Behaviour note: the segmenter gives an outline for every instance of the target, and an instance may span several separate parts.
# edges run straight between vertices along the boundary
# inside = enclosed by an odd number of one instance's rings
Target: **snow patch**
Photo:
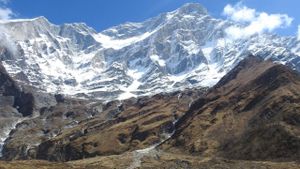
[[[184,15],[183,17],[187,19],[194,19],[196,17],[192,15]]]
[[[125,100],[133,97],[137,97],[137,95],[133,93],[136,92],[137,92],[139,87],[142,83],[138,80],[143,76],[144,72],[137,70],[129,70],[131,69],[127,70],[127,75],[133,79],[132,83],[127,87],[121,86],[120,85],[120,90],[124,91],[124,93],[120,94],[118,98],[118,100]]]
[[[117,50],[121,49],[125,47],[143,40],[147,38],[152,35],[155,31],[151,32],[147,32],[141,35],[133,37],[126,39],[113,39],[112,37],[105,35],[101,33],[94,35],[95,40],[102,44],[103,47],[106,48],[111,48]]]
[[[177,13],[177,11],[173,11],[175,12],[168,12],[166,16],[167,20],[171,20]]]
[[[212,46],[210,47],[206,47],[202,48],[202,51],[203,53],[206,58],[210,58],[211,54],[211,52],[212,52],[214,48]]]
[[[187,75],[185,74],[181,74],[183,75],[171,75],[167,78],[174,83],[173,84],[173,85],[178,82],[180,82],[186,79]]]
[[[184,41],[183,44],[184,49],[187,50],[190,55],[194,54],[198,54],[200,50],[199,46],[193,41],[191,40],[187,41]]]
[[[43,17],[36,17],[38,18],[26,19],[16,19],[4,20],[0,20],[0,24],[14,23],[19,22],[31,22],[41,19],[47,19]]]
[[[216,84],[226,73],[224,71],[222,72],[219,71],[220,67],[217,63],[213,63],[215,64],[209,64],[208,66],[208,70],[209,71],[205,72],[205,77],[200,83],[201,86],[206,87],[210,87]]]
[[[151,55],[150,58],[153,62],[158,64],[158,65],[162,67],[166,66],[166,64],[164,60],[160,59],[161,58],[157,55]]]

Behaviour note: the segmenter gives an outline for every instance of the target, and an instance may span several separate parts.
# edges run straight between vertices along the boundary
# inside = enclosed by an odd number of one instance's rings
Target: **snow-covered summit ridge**
[[[91,97],[105,100],[118,99],[171,91],[189,87],[206,86],[212,86],[237,63],[250,53],[266,58],[271,58],[275,61],[286,64],[300,71],[300,45],[296,37],[281,37],[276,35],[266,34],[254,35],[246,39],[228,40],[226,34],[225,29],[236,24],[232,22],[214,18],[209,15],[206,9],[199,4],[190,3],[174,11],[163,14],[140,23],[134,23],[130,22],[113,27],[98,33],[92,28],[83,23],[74,23],[59,25],[52,24],[44,16],[33,19],[16,20],[1,22],[0,27],[14,44],[17,50],[16,54],[10,54],[0,49],[0,58],[8,71],[12,75],[22,83],[30,84],[48,92],[65,94],[78,97]],[[0,46],[6,47],[9,45],[2,42]]]

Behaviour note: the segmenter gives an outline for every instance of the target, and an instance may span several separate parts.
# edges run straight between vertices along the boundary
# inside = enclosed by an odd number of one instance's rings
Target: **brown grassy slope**
[[[206,156],[219,156],[230,159],[259,160],[298,160],[300,155],[300,78],[298,74],[284,66],[275,64],[269,61],[263,61],[255,57],[249,57],[230,72],[213,88],[203,97],[197,100],[190,109],[177,124],[177,131],[173,138],[164,145],[165,149],[170,149],[177,150],[173,146],[184,152]]]
[[[173,127],[172,122],[186,112],[190,103],[192,98],[199,97],[204,91],[198,90],[193,92],[189,91],[179,93],[179,92],[171,94],[159,94],[152,97],[145,97],[137,99],[132,99],[121,102],[111,102],[103,112],[93,118],[82,121],[77,125],[68,130],[64,130],[61,134],[49,140],[44,141],[38,148],[36,158],[41,159],[55,161],[66,161],[92,157],[99,155],[103,156],[123,153],[132,150],[145,148],[159,142],[162,138],[163,133],[171,132]]]
[[[293,162],[281,162],[259,161],[251,161],[229,160],[224,159],[220,158],[203,158],[195,156],[184,155],[163,153],[161,154],[159,159],[152,157],[146,157],[142,158],[141,166],[138,168],[145,169],[168,169],[172,168],[181,169],[243,169],[296,169],[300,168],[300,164]],[[29,161],[20,161],[6,162],[0,161],[0,169],[124,169],[130,167],[132,164],[132,154],[127,153],[122,155],[116,155],[100,157],[96,157],[82,160],[67,162],[69,163],[59,163],[43,161],[27,160]]]
[[[177,124],[175,136],[162,146],[163,150],[158,150],[157,154],[153,156],[145,155],[141,160],[141,168],[151,168],[232,169],[248,168],[267,169],[295,169],[300,168],[299,162],[272,162],[268,160],[297,160],[299,156],[299,83],[299,76],[283,66],[274,64],[270,62],[262,62],[254,57],[244,61],[226,76],[212,89],[204,96],[197,100]],[[185,101],[178,102],[178,93],[174,95],[157,95],[150,99],[144,98],[136,100],[129,100],[124,103],[119,114],[115,114],[114,110],[119,103],[110,103],[101,116],[81,121],[78,126],[66,131],[49,141],[54,144],[44,149],[45,157],[54,160],[66,160],[66,153],[71,153],[68,158],[82,158],[82,156],[72,156],[74,151],[66,151],[65,147],[71,147],[78,154],[82,153],[87,157],[99,155],[103,156],[62,163],[53,163],[42,161],[24,161],[0,162],[0,169],[23,168],[51,168],[77,169],[82,168],[95,169],[128,168],[136,158],[134,153],[129,151],[136,149],[148,147],[151,139],[157,137],[157,127],[170,119],[174,118],[174,110],[182,109],[175,113],[180,117],[188,107],[188,99],[196,94],[186,94],[180,98]],[[138,126],[134,132],[126,130],[131,126]],[[103,117],[112,117],[104,123]],[[121,151],[117,152],[122,146],[126,148]],[[110,136],[110,140],[100,135]],[[112,152],[121,155],[108,155]],[[250,161],[237,160],[235,159],[245,159]],[[93,143],[90,147],[87,143]]]

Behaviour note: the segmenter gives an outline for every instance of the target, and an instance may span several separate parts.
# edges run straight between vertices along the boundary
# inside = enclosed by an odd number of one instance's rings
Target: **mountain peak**
[[[29,19],[14,19],[3,21],[0,22],[2,23],[11,23],[26,22],[42,22],[49,23],[48,19],[47,18],[43,16],[40,16],[35,18]]]
[[[264,61],[261,57],[250,54],[246,58],[241,61],[230,71],[213,87],[215,88],[219,88],[222,86],[224,86],[232,81],[237,78],[238,74],[246,70],[251,69],[254,67],[257,69],[254,69],[251,71],[254,72],[254,70],[259,70],[258,67],[259,64],[262,68],[263,66],[265,69],[271,67],[275,65],[273,62],[269,61]],[[251,78],[253,78],[253,76],[247,76],[247,81]],[[261,66],[262,64],[259,63],[264,62],[264,64],[265,65]],[[264,71],[264,69],[263,70],[260,71]],[[254,73],[253,75],[255,75]]]
[[[188,14],[200,14],[207,15],[208,13],[207,9],[200,4],[198,3],[188,3],[184,5],[177,10],[181,13]]]
[[[35,18],[32,20],[37,20],[48,21],[48,19],[47,18],[43,16],[40,16]]]

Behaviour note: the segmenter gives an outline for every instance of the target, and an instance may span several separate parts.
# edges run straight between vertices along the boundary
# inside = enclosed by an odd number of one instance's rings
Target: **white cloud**
[[[14,54],[16,54],[17,50],[17,48],[14,42],[11,38],[7,33],[7,29],[5,27],[1,26],[0,27],[0,39],[1,39],[0,43],[0,47],[4,47],[8,49],[8,50]],[[11,1],[9,0],[0,0],[0,21],[3,20],[8,20],[15,16],[16,16],[14,12],[9,8],[6,7],[6,5]]]
[[[6,20],[10,19],[15,15],[13,11],[12,10],[8,8],[4,8],[0,7],[0,20]]]
[[[227,16],[230,20],[237,22],[242,24],[244,26],[232,26],[226,29],[225,31],[228,37],[234,39],[246,38],[252,35],[256,34],[260,34],[266,32],[271,32],[279,28],[284,28],[290,26],[293,20],[294,19],[285,14],[269,14],[265,12],[258,12],[254,9],[249,8],[245,6],[240,3],[239,3],[234,6],[230,5],[226,5],[224,8],[223,15]]]
[[[230,16],[231,19],[235,21],[243,22],[243,21],[247,22],[248,21],[252,21],[255,17],[256,13],[255,9],[251,9],[247,7],[239,5],[235,6],[229,4],[227,5],[226,5],[224,9],[223,14],[227,16]]]
[[[15,17],[15,14],[10,8],[6,7],[7,5],[11,0],[0,0],[0,20],[6,20],[11,19],[14,15]]]

